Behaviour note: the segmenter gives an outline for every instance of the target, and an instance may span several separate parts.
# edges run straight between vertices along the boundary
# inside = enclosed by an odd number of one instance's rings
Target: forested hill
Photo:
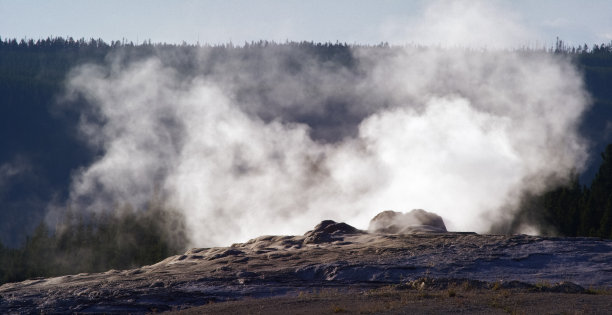
[[[350,47],[345,44],[289,43],[280,44],[265,42],[249,43],[240,46],[228,45],[209,46],[156,44],[149,43],[137,44],[116,41],[109,43],[100,40],[75,40],[71,38],[51,38],[43,40],[28,40],[0,39],[0,166],[0,239],[5,244],[15,246],[23,243],[26,237],[43,218],[46,209],[51,202],[61,203],[66,197],[72,171],[91,162],[97,153],[78,138],[77,126],[79,118],[78,106],[67,109],[58,109],[58,99],[61,95],[67,73],[75,66],[86,63],[108,64],[114,61],[113,56],[121,55],[124,62],[155,54],[162,56],[175,56],[175,58],[161,58],[161,61],[183,73],[204,72],[214,67],[215,60],[222,61],[228,58],[249,58],[266,49],[293,51],[297,49],[332,65],[336,64],[350,69],[356,67]],[[587,87],[594,101],[583,122],[582,133],[592,141],[591,160],[588,168],[580,177],[580,185],[590,185],[601,163],[599,155],[612,140],[612,44],[575,47],[565,47],[562,42],[543,53],[569,55],[583,72]],[[338,123],[332,116],[329,121],[312,121],[310,117],[298,117],[300,121],[316,126],[331,126]],[[194,63],[198,62],[197,55],[204,50],[208,53],[210,65],[202,67],[194,67]],[[382,44],[371,49],[387,50],[395,48]],[[291,58],[287,58],[287,66],[291,68]]]

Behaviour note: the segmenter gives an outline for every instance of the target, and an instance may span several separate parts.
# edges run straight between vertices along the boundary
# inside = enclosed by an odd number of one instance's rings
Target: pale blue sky
[[[155,42],[194,42],[223,43],[231,41],[238,44],[254,40],[296,41],[335,42],[374,44],[383,41],[400,44],[428,41],[435,43],[447,41],[448,25],[454,30],[457,22],[457,16],[441,18],[434,12],[443,11],[449,1],[399,0],[286,0],[282,1],[262,0],[226,0],[218,1],[172,0],[108,0],[102,1],[80,0],[0,0],[0,35],[4,38],[44,38],[48,36],[65,36],[119,40],[125,38],[132,41],[150,39]],[[494,6],[493,15],[488,8],[477,12],[485,18],[491,18],[489,22],[468,24],[463,32],[452,32],[454,37],[477,35],[478,40],[507,37],[509,32],[516,35],[512,43],[524,45],[552,44],[557,36],[572,44],[611,42],[612,38],[612,1],[603,0],[566,1],[562,0],[498,0],[482,2],[461,1],[463,8],[453,14],[463,16],[463,12],[473,6]],[[429,32],[428,27],[434,21],[441,21],[436,31]]]

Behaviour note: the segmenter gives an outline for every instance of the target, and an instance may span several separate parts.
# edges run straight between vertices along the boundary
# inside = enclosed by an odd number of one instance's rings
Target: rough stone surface
[[[420,209],[416,209],[407,213],[403,213],[389,210],[388,211],[384,211],[375,216],[370,222],[368,230],[373,233],[396,234],[419,233],[417,232],[430,233],[441,233],[448,232],[442,218],[436,214]]]
[[[470,279],[470,285],[475,287],[532,288],[544,291],[581,293],[586,288],[611,287],[612,283],[612,241],[592,238],[557,238],[520,235],[480,235],[472,233],[431,233],[397,234],[366,233],[342,223],[324,221],[318,227],[302,236],[263,236],[225,248],[194,248],[181,255],[173,256],[153,265],[130,270],[111,270],[105,273],[72,275],[5,284],[0,287],[0,313],[139,313],[156,312],[205,304],[211,301],[222,301],[251,297],[271,297],[324,288],[348,288],[364,290],[388,285],[438,287],[452,286]]]
[[[366,232],[356,229],[356,228],[345,223],[338,223],[332,220],[325,220],[316,226],[314,230],[308,231],[304,236],[306,237],[304,241],[306,244],[313,243],[315,244],[320,243],[338,241],[342,241],[344,235],[357,234],[362,234]]]

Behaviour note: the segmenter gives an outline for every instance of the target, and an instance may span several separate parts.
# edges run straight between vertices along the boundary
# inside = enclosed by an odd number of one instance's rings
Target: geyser
[[[442,218],[436,214],[420,209],[415,209],[406,213],[387,210],[376,215],[370,222],[367,230],[374,233],[397,234],[419,232],[430,232],[439,233],[448,232]]]
[[[440,213],[450,230],[486,231],[492,220],[513,214],[499,209],[512,209],[524,191],[539,193],[554,181],[565,180],[572,169],[579,168],[585,160],[585,145],[576,128],[587,103],[580,76],[568,61],[545,53],[505,52],[482,52],[436,49],[352,49],[355,67],[340,66],[339,72],[310,55],[303,56],[298,73],[278,62],[303,52],[281,45],[276,49],[262,49],[255,61],[236,58],[215,65],[215,73],[184,77],[155,57],[131,63],[126,67],[85,65],[74,70],[68,84],[69,94],[85,98],[91,106],[80,127],[89,142],[104,153],[95,163],[75,175],[70,199],[75,209],[106,210],[116,203],[128,202],[140,208],[158,191],[169,206],[184,212],[192,240],[197,245],[224,244],[263,234],[295,234],[324,219],[336,219],[362,228],[382,208],[403,209],[420,207]],[[335,142],[313,137],[317,126],[335,117],[330,102],[344,100],[346,115],[357,119],[346,124]],[[299,122],[305,112],[310,116],[311,124]],[[262,69],[257,66],[273,61],[276,67]],[[267,87],[252,91],[251,85]],[[271,113],[279,113],[272,119],[266,118]]]
[[[84,65],[73,70],[67,82],[67,99],[84,99],[90,106],[84,110],[80,129],[87,141],[102,154],[92,165],[75,173],[69,201],[73,209],[108,210],[118,203],[129,203],[141,209],[154,194],[161,195],[167,206],[182,212],[194,246],[224,245],[264,234],[298,234],[326,218],[365,228],[371,218],[382,209],[428,209],[442,216],[448,230],[486,232],[494,221],[511,218],[524,192],[537,193],[567,179],[572,171],[581,168],[586,158],[586,145],[576,128],[588,103],[580,74],[566,58],[543,52],[410,47],[338,47],[342,51],[288,44],[216,49],[204,47],[188,54],[160,52],[142,59],[109,58],[108,65]],[[175,66],[186,59],[190,67],[187,73]]]

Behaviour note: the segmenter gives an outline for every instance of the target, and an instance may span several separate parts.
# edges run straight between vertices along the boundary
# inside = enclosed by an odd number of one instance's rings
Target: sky
[[[5,38],[31,38],[36,39],[57,36],[80,38],[101,38],[107,41],[124,39],[138,43],[149,39],[154,42],[219,44],[231,42],[235,44],[259,40],[333,42],[372,44],[387,42],[394,44],[442,44],[447,38],[439,34],[451,32],[474,37],[475,42],[495,38],[496,29],[512,28],[517,36],[507,39],[496,39],[514,46],[552,46],[557,36],[571,45],[609,43],[612,39],[612,0],[536,0],[451,1],[397,0],[261,0],[257,1],[247,0],[200,1],[190,0],[107,0],[103,1],[77,0],[0,0],[0,37]],[[442,21],[437,25],[437,11],[451,9],[456,1],[466,6],[486,6],[485,12],[492,10],[504,13],[506,19],[495,25],[479,24],[476,17],[470,28],[459,31],[452,29],[452,21]],[[423,20],[431,22],[433,30],[412,28],[415,25],[423,25]],[[462,9],[455,14],[468,18],[470,13]]]

